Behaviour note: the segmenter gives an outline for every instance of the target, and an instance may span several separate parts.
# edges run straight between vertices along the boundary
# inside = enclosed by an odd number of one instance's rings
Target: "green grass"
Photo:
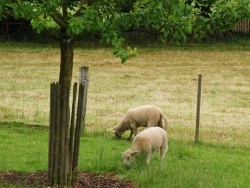
[[[241,148],[231,148],[225,145],[212,145],[207,143],[203,143],[196,145],[192,142],[187,142],[176,140],[169,140],[169,150],[162,167],[159,164],[159,158],[158,153],[154,153],[153,157],[149,166],[143,163],[135,164],[130,168],[125,168],[122,164],[121,152],[130,147],[130,142],[124,139],[116,140],[110,132],[100,131],[89,132],[87,131],[81,139],[79,159],[79,170],[94,172],[99,174],[111,172],[116,173],[118,177],[131,180],[136,183],[139,187],[147,188],[183,187],[202,188],[222,188],[247,187],[250,183],[249,175],[250,163],[250,150]],[[47,169],[47,152],[48,128],[42,127],[32,126],[20,123],[1,123],[0,142],[0,148],[2,152],[0,156],[0,171],[21,171],[30,172]]]
[[[8,171],[8,170],[29,172],[39,170],[37,169],[46,170],[47,161],[46,157],[48,143],[47,128],[43,127],[34,127],[20,123],[2,123],[1,121],[0,144],[1,156],[0,167],[0,171]]]

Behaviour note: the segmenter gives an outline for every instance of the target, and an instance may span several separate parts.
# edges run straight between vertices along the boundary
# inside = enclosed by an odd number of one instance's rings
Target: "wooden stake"
[[[74,83],[73,88],[73,96],[72,107],[71,116],[70,131],[69,140],[70,138],[69,143],[69,153],[70,151],[69,160],[70,174],[69,181],[72,182],[72,177],[73,173],[72,175],[73,165],[72,167],[73,163],[73,159],[74,145],[75,126],[75,109],[76,101],[77,87],[77,83]]]
[[[198,76],[198,85],[197,100],[197,105],[196,120],[196,124],[195,139],[195,143],[198,143],[199,141],[199,135],[200,119],[200,112],[201,96],[201,88],[202,76],[200,73]]]
[[[84,66],[79,68],[79,72],[80,76],[79,75],[80,81],[79,79],[81,85],[82,84],[84,86],[83,101],[83,102],[82,118],[83,118],[81,125],[81,129],[80,131],[82,135],[83,131],[83,130],[85,126],[85,118],[86,112],[87,100],[87,96],[89,81],[89,68],[88,66]]]

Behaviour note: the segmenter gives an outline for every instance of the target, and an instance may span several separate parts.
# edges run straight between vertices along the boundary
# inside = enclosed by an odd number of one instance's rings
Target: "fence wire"
[[[136,89],[131,86],[122,85],[115,88],[102,86],[97,90],[90,87],[89,89],[86,119],[86,129],[104,129],[111,132],[113,128],[121,119],[127,110],[134,107],[145,104],[151,104],[160,107],[165,113],[169,120],[169,126],[168,133],[170,139],[179,140],[194,141],[195,135],[196,116],[197,94],[197,81],[195,78],[192,80],[186,80],[185,84],[176,85],[170,89],[164,87],[164,82],[156,86],[149,81],[147,89],[139,85]],[[231,86],[220,86],[223,91],[219,91],[210,86],[214,83],[208,83],[206,79],[203,79],[202,84],[200,124],[200,135],[199,139],[201,142],[225,144],[229,146],[238,146],[250,148],[250,101],[249,88],[235,88]],[[22,90],[13,91],[9,90],[1,90],[2,99],[0,115],[1,121],[14,121],[27,123],[48,125],[49,119],[49,88],[36,88],[36,92],[29,90],[33,90],[28,84],[27,88],[23,87]]]

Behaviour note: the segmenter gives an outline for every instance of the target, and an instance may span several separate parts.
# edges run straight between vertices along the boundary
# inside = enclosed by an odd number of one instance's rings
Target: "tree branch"
[[[68,11],[67,10],[68,6],[66,1],[64,1],[66,0],[62,1],[62,16],[64,20],[67,20],[68,16]]]
[[[84,6],[83,5],[87,3],[84,3],[84,0],[81,0],[80,3],[79,9],[75,12],[74,17],[76,17],[80,16],[81,12],[84,8]]]
[[[55,10],[56,11],[50,14],[50,15],[55,22],[62,28],[66,28],[67,27],[67,23],[65,22],[64,18],[59,12]]]
[[[54,29],[46,29],[44,30],[45,34],[46,34],[50,37],[56,40],[60,40],[60,36],[59,31],[58,31]]]

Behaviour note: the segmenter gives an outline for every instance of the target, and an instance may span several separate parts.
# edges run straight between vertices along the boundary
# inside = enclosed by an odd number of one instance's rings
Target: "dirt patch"
[[[136,186],[131,181],[119,179],[113,174],[109,174],[99,175],[91,173],[81,172],[78,175],[78,179],[73,188],[127,188],[135,188]],[[0,172],[0,186],[4,186],[5,187],[9,186],[22,187],[22,188],[29,187],[47,187],[47,173],[42,171],[35,172],[33,173],[15,172],[11,172],[7,171],[8,172]]]

